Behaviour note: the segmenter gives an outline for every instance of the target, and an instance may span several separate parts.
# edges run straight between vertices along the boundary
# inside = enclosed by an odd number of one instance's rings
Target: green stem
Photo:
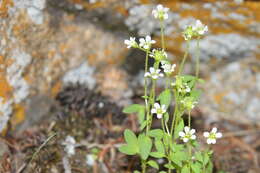
[[[146,134],[147,134],[149,129],[148,128],[149,113],[149,108],[147,94],[147,87],[148,89],[147,82],[147,77],[145,77],[144,86],[145,103],[146,107],[145,105],[146,109],[146,121],[147,119]],[[148,69],[148,50],[146,50],[146,54],[145,65],[145,73],[147,73]]]
[[[188,126],[191,127],[191,111],[189,111],[188,120]]]
[[[161,41],[162,49],[165,50],[165,46],[164,35],[164,29],[163,20],[160,20],[161,36]]]
[[[142,160],[142,173],[146,173],[146,161],[144,160]]]
[[[161,123],[164,133],[166,133],[166,131],[164,123],[164,115],[161,119]]]
[[[200,62],[200,43],[199,45],[200,41],[200,39],[199,37],[197,41],[196,56],[196,76],[197,80],[199,76]]]
[[[178,75],[180,75],[182,73],[184,66],[186,60],[189,52],[190,43],[189,39],[187,42],[187,46],[185,52],[184,57],[181,63]]]
[[[170,88],[169,87],[170,80],[168,75],[166,78],[166,89]]]
[[[176,90],[175,95],[175,107],[174,111],[173,118],[171,125],[171,133],[170,133],[172,137],[173,133],[174,125],[177,118],[176,119],[178,112],[178,95],[176,94],[178,94]]]

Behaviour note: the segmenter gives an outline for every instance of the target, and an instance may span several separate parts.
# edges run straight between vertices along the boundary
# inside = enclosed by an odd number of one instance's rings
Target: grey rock
[[[260,45],[260,39],[251,38],[242,36],[238,34],[221,34],[217,35],[212,35],[204,37],[200,42],[201,58],[203,61],[207,61],[211,58],[213,57],[219,59],[219,60],[223,59],[227,59],[231,61],[237,59],[251,56],[253,51],[257,51],[257,46]],[[197,41],[193,40],[190,44],[190,51],[189,51],[193,59],[197,58],[196,57],[197,45]]]
[[[258,60],[254,58],[247,58],[229,64],[225,66],[210,74],[210,80],[206,83],[204,87],[205,93],[202,97],[200,107],[205,115],[211,119],[217,120],[226,119],[242,123],[260,124],[260,118],[259,114],[260,110],[260,72],[260,65]]]

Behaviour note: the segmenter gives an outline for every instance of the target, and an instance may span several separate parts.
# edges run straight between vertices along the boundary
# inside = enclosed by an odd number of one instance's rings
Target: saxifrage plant
[[[124,137],[126,144],[121,146],[118,150],[128,155],[140,155],[142,173],[146,172],[148,166],[157,169],[159,173],[166,173],[165,170],[169,173],[173,172],[173,170],[177,173],[211,173],[213,169],[213,165],[211,159],[213,153],[209,148],[202,151],[196,139],[196,130],[191,128],[191,112],[197,103],[201,93],[196,87],[197,83],[203,83],[203,80],[199,78],[200,54],[199,43],[200,39],[208,30],[207,26],[203,25],[198,19],[195,24],[187,26],[183,32],[183,36],[187,44],[185,53],[177,73],[174,73],[176,65],[171,63],[167,58],[166,47],[164,39],[164,21],[168,19],[168,13],[169,9],[159,5],[152,12],[153,16],[160,21],[161,31],[161,44],[162,48],[150,50],[155,42],[149,35],[144,38],[140,38],[138,43],[134,37],[124,41],[128,48],[138,48],[146,53],[144,73],[144,104],[134,104],[127,107],[122,111],[125,113],[137,113],[141,132],[137,137],[135,133],[128,129],[124,131]],[[191,39],[197,39],[196,67],[195,76],[182,74],[188,54]],[[204,132],[207,144],[215,144],[217,138],[222,138],[222,133],[218,132],[215,126],[211,132]],[[157,80],[163,77],[166,79],[165,88],[159,95],[156,95]],[[156,129],[152,129],[152,123],[155,117],[161,120],[161,128]],[[148,59],[153,57],[154,61],[153,67],[148,68]],[[188,113],[188,123],[185,127],[183,116]],[[161,166],[155,161],[164,158],[166,162]],[[168,109],[174,102],[174,110],[171,116]],[[135,170],[134,173],[138,173],[141,171]],[[162,169],[160,172],[160,166]]]

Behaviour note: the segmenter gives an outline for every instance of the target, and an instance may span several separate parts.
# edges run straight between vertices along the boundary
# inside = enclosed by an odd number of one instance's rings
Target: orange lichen
[[[0,97],[5,98],[5,99],[10,97],[10,96],[12,92],[12,88],[7,81],[4,75],[1,73],[0,76]]]
[[[59,81],[55,83],[51,90],[51,96],[55,97],[60,91],[62,87],[62,83]]]
[[[10,120],[10,122],[12,125],[12,127],[15,127],[21,123],[25,120],[25,110],[24,106],[20,105],[21,104],[16,104],[15,106],[14,104],[13,111],[13,115]]]
[[[7,17],[8,15],[8,8],[13,6],[13,1],[11,0],[3,0],[1,1],[0,2],[0,17]]]
[[[217,104],[221,104],[223,100],[224,96],[225,96],[229,93],[225,92],[220,92],[222,93],[216,93],[214,96],[214,100]]]

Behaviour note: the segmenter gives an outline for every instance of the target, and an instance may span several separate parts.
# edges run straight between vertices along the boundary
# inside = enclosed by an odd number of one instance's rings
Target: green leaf
[[[167,134],[166,133],[163,137],[163,142],[166,148],[170,146],[171,142],[171,136],[170,136]]]
[[[158,173],[168,173],[165,171],[161,171]]]
[[[175,130],[176,130],[174,133],[174,139],[177,139],[179,136],[179,132],[183,130],[184,126],[184,122],[183,119],[181,119],[177,126]]]
[[[147,162],[148,164],[149,165],[154,168],[159,169],[159,165],[153,160],[151,160]]]
[[[198,162],[196,162],[192,164],[191,167],[192,171],[195,173],[201,173],[202,171],[202,167],[200,163]]]
[[[198,80],[199,83],[204,84],[205,82],[206,81],[200,78]]]
[[[206,151],[203,155],[203,165],[206,166],[210,161],[210,159]]]
[[[170,169],[174,169],[174,166],[168,163],[167,163],[163,166],[166,168]]]
[[[172,148],[171,148],[173,152],[179,152],[183,150],[184,149],[184,145],[180,144],[173,143],[172,146]]]
[[[195,100],[199,100],[200,94],[201,96],[202,91],[198,90],[192,90],[190,93],[190,97],[191,97]]]
[[[163,137],[164,133],[161,129],[152,129],[154,130],[150,130],[148,133],[148,136],[153,137],[159,139],[161,139]]]
[[[140,128],[141,132],[147,125],[147,121],[146,120],[142,122]]]
[[[157,150],[159,152],[163,154],[165,154],[165,151],[164,146],[161,140],[155,140],[155,147]]]
[[[151,156],[155,158],[162,158],[166,156],[162,153],[158,152],[151,152],[150,155]]]
[[[190,173],[190,171],[188,165],[184,165],[186,166],[182,167],[181,172],[182,173]]]
[[[203,163],[203,156],[201,152],[196,152],[195,155],[196,160],[197,160],[202,163]]]
[[[139,152],[142,159],[145,160],[147,159],[151,151],[152,147],[152,141],[149,137],[144,135],[145,134],[140,134],[138,137]]]
[[[126,144],[133,145],[137,145],[138,143],[138,141],[136,135],[131,130],[127,129],[124,131],[124,135],[125,141],[128,143]]]
[[[140,109],[138,112],[138,119],[140,124],[142,124],[144,122],[145,118],[145,109]]]
[[[167,123],[168,123],[169,119],[169,113],[167,111],[163,116],[164,122]]]
[[[133,104],[123,109],[123,112],[126,113],[136,113],[140,111],[141,109],[145,109],[146,108],[142,105],[137,104]]]
[[[160,100],[160,104],[163,105],[165,105],[167,109],[169,106],[171,101],[172,95],[170,90],[168,89],[167,89],[165,90],[158,96],[158,100]]]
[[[136,170],[135,169],[134,173],[142,173],[140,171]]]
[[[199,147],[199,145],[198,141],[194,140],[190,141],[191,145],[195,148]]]
[[[206,172],[208,173],[212,173],[213,171],[213,165],[211,161],[210,161],[207,166],[206,168]]]
[[[177,152],[176,152],[170,155],[170,159],[177,165],[180,167],[182,167],[182,163],[183,161],[187,161],[189,158],[188,154],[187,152],[179,151]]]
[[[119,151],[125,154],[130,155],[135,155],[137,153],[136,149],[128,145],[121,145],[123,146],[119,147]]]

